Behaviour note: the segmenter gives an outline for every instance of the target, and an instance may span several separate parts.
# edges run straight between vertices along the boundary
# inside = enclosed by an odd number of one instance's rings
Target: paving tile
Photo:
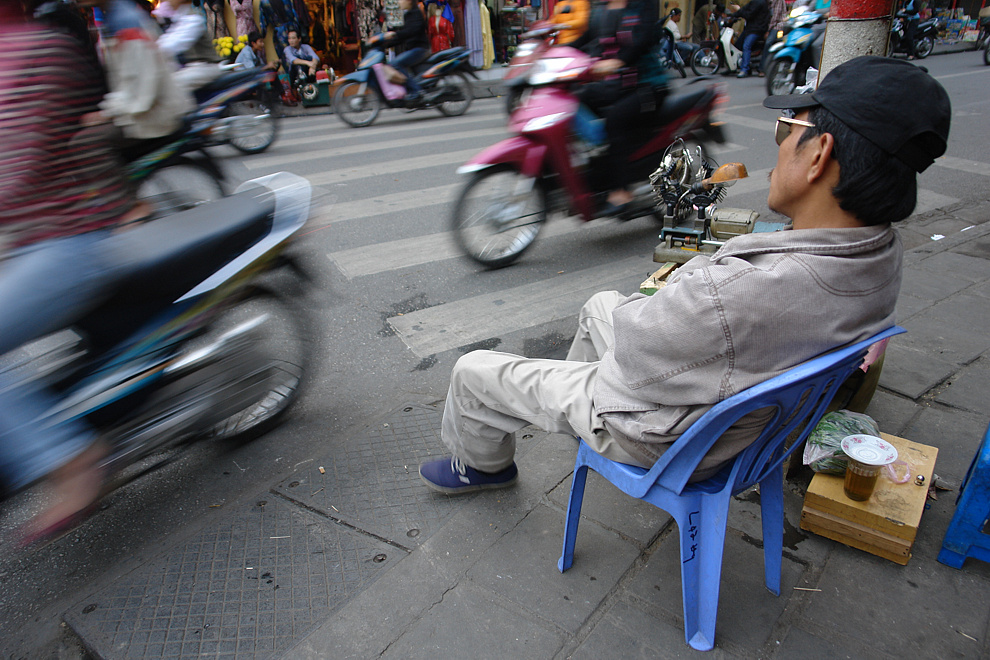
[[[411,627],[378,658],[388,659],[485,658],[552,658],[566,640],[564,633],[548,624],[541,625],[538,618],[527,612],[508,607],[493,593],[464,581],[443,595],[442,599]]]
[[[971,285],[972,282],[956,277],[950,273],[940,272],[933,272],[933,269],[927,267],[927,262],[937,257],[933,257],[920,264],[904,269],[901,287],[901,297],[908,296],[930,301],[939,301]],[[898,299],[898,306],[902,302]]]
[[[959,372],[948,381],[945,388],[935,396],[935,401],[977,413],[988,410],[988,392],[990,392],[990,358],[984,357],[969,365]]]
[[[564,514],[540,505],[512,531],[488,549],[468,573],[468,577],[481,586],[493,590],[509,600],[539,614],[570,633],[576,632],[631,566],[639,553],[636,547],[589,521],[583,521],[578,532],[573,566],[562,575],[557,568],[563,538]]]
[[[678,660],[690,658],[698,658],[700,654],[687,645],[683,630],[679,627],[650,615],[626,600],[618,600],[595,626],[590,635],[569,657],[575,660],[599,660],[603,658]],[[740,656],[735,656],[717,646],[703,657],[715,660],[726,660]]]
[[[908,251],[930,242],[930,238],[928,234],[923,231],[923,228],[907,227],[895,227],[901,239],[903,250]]]
[[[933,217],[914,222],[912,222],[913,228],[918,231],[923,231],[927,236],[929,240],[936,240],[934,237],[940,235],[944,237],[948,237],[957,234],[963,229],[973,224],[966,220],[950,216],[940,214]],[[944,238],[938,240],[946,240]]]
[[[396,564],[405,552],[294,507],[267,493],[233,509],[199,532],[76,604],[65,615],[65,620],[100,658],[184,658],[209,653],[217,639],[241,658],[266,658],[288,647]],[[206,593],[206,599],[192,598],[195,593]]]
[[[657,536],[661,529],[671,521],[671,516],[660,509],[646,502],[629,496],[592,470],[589,470],[582,507],[582,517],[592,520],[605,527],[632,539],[643,548],[650,544]],[[567,479],[550,493],[551,501],[566,511],[570,493],[572,479]]]
[[[890,343],[887,347],[883,370],[880,376],[879,385],[883,388],[913,399],[917,399],[957,371],[958,366],[935,356],[924,346],[907,345],[902,341],[897,340]]]
[[[921,406],[913,401],[902,396],[882,391],[876,391],[865,413],[876,421],[881,431],[894,435],[901,436],[904,428],[921,410]]]
[[[810,593],[809,603],[801,614],[801,619],[814,626],[839,630],[849,637],[865,645],[879,647],[895,657],[942,658],[980,658],[985,633],[990,622],[990,582],[963,571],[958,571],[932,561],[912,561],[905,567],[840,544],[831,555],[817,586],[823,591]]]
[[[946,251],[935,255],[918,264],[918,268],[934,273],[948,275],[964,282],[971,283],[984,281],[990,277],[990,266],[986,259],[957,253],[953,251]]]
[[[961,246],[954,248],[953,251],[964,255],[985,260],[990,259],[990,237],[985,236],[980,238],[972,240]]]
[[[990,220],[990,204],[985,203],[983,204],[967,204],[951,213],[958,218],[965,220],[973,224],[981,224]]]
[[[911,318],[903,325],[909,332],[898,339],[898,345],[912,346],[923,349],[947,362],[963,365],[969,363],[990,348],[990,333],[979,331],[990,326],[990,307],[982,297],[961,293],[936,304]]]
[[[785,553],[791,558],[810,565],[821,563],[832,547],[821,538],[799,528],[803,497],[804,487],[799,487],[789,482],[785,482],[784,497],[785,512],[783,544]],[[746,540],[754,544],[762,543],[762,515],[759,492],[754,488],[735,497],[730,507],[728,518],[728,527],[743,534]]]
[[[866,647],[860,642],[846,638],[839,629],[831,628],[816,635],[797,627],[792,627],[780,645],[776,657],[784,659],[793,658],[801,658],[801,660],[859,660],[865,657],[881,660],[894,660],[892,656],[875,647],[871,648]]]
[[[775,596],[764,587],[763,550],[730,530],[727,534],[724,551],[716,632],[716,645],[731,644],[746,649],[758,649],[767,641],[778,619],[792,596],[794,587],[798,585],[804,570],[802,565],[785,557],[782,561],[781,597]],[[642,570],[634,576],[627,589],[630,595],[657,608],[678,621],[683,621],[680,569],[681,565],[677,532],[673,531],[664,541]]]
[[[936,473],[956,483],[962,480],[975,452],[987,429],[990,411],[985,410],[980,413],[969,413],[964,411],[934,407],[925,408],[904,430],[902,436],[910,440],[939,448],[939,452],[935,468]]]
[[[916,297],[905,293],[903,288],[898,298],[895,309],[895,319],[897,324],[903,325],[903,322],[920,312],[928,308],[936,302],[935,300]]]

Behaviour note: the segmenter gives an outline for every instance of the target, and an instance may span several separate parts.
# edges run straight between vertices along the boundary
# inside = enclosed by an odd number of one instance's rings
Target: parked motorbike
[[[511,115],[518,107],[524,94],[531,89],[528,80],[528,76],[536,64],[555,43],[562,26],[546,23],[542,23],[519,36],[520,42],[502,77],[502,85],[506,90],[506,108],[507,114]]]
[[[825,16],[802,7],[792,11],[783,29],[784,37],[769,47],[773,58],[766,75],[767,95],[785,95],[793,93],[797,87],[806,84],[807,71],[811,68],[817,68],[821,59],[821,44],[825,29]]]
[[[491,269],[511,264],[534,242],[552,210],[573,212],[586,221],[603,216],[608,191],[598,188],[603,154],[607,146],[603,120],[579,102],[571,85],[591,80],[592,58],[571,47],[555,47],[541,60],[529,79],[534,89],[510,119],[508,130],[515,135],[484,150],[457,171],[470,175],[454,206],[451,222],[456,241],[469,257]],[[632,154],[629,165],[638,179],[644,181],[622,219],[654,214],[653,201],[646,180],[665,148],[678,136],[701,142],[724,142],[721,124],[711,121],[714,108],[726,100],[720,84],[691,86],[688,92],[666,98],[658,112],[657,125],[643,128],[636,142],[642,145]]]
[[[711,75],[719,71],[720,67],[725,67],[725,74],[738,73],[741,62],[743,51],[734,44],[736,37],[733,27],[734,19],[720,18],[718,22],[720,26],[719,40],[712,46],[704,46],[692,54],[691,66],[697,75]],[[756,42],[752,50],[751,60],[754,64],[760,61],[764,41],[760,40]]]
[[[914,48],[915,56],[919,59],[923,59],[929,56],[933,50],[936,39],[941,26],[938,18],[934,17],[919,22],[915,31],[914,40]],[[887,52],[887,56],[892,56],[896,53],[908,53],[908,46],[905,39],[907,15],[898,11],[892,23]]]
[[[385,47],[380,40],[373,43],[366,43],[367,54],[358,65],[357,70],[340,78],[344,81],[333,96],[333,110],[343,121],[353,127],[363,127],[373,123],[383,107],[413,110],[435,108],[447,116],[458,116],[467,111],[473,99],[473,90],[468,76],[476,78],[473,68],[468,61],[470,51],[462,46],[441,51],[432,55],[412,69],[422,91],[422,97],[416,102],[407,102],[404,86],[390,85],[396,91],[387,95],[376,71],[376,65],[385,65]]]
[[[176,215],[148,222],[112,236],[132,261],[105,301],[69,328],[11,353],[0,367],[19,380],[39,379],[60,395],[60,401],[37,421],[40,426],[75,419],[85,420],[111,449],[102,466],[109,477],[144,458],[199,439],[248,439],[271,429],[297,400],[306,365],[308,338],[301,310],[287,298],[261,286],[259,277],[294,263],[285,250],[307,220],[311,193],[308,182],[292,174],[280,173],[246,182],[230,197]]]

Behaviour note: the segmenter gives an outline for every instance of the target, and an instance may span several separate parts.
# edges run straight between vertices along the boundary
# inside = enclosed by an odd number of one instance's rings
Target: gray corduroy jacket
[[[602,357],[594,392],[595,410],[621,446],[645,464],[652,464],[674,440],[716,403],[835,347],[865,339],[894,324],[894,310],[900,287],[903,250],[899,238],[889,225],[846,229],[811,229],[744,235],[731,239],[713,255],[696,257],[676,271],[669,284],[650,297],[635,293],[613,311],[615,345]],[[706,477],[755,439],[769,416],[756,414],[745,417],[719,440],[699,466],[694,479]]]

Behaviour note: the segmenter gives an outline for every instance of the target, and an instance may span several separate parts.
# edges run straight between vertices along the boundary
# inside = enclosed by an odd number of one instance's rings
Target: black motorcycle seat
[[[121,283],[113,298],[146,297],[150,296],[170,298],[180,295],[241,253],[265,234],[271,225],[273,205],[262,201],[255,193],[245,192],[150,222],[122,233],[118,238],[125,247],[125,253],[132,264],[126,280]]]
[[[202,99],[215,93],[253,79],[259,74],[255,69],[247,69],[230,72],[223,74],[203,86],[196,89],[195,92],[197,99]]]
[[[659,113],[657,124],[666,124],[672,122],[685,114],[692,108],[707,101],[714,92],[713,90],[707,87],[702,88],[681,94],[673,95],[669,95],[663,100],[658,115]]]

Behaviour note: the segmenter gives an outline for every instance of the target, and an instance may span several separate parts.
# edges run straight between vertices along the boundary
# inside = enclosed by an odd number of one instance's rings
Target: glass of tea
[[[844,488],[845,495],[855,501],[865,501],[869,499],[875,488],[881,469],[885,466],[897,460],[897,450],[883,439],[868,435],[852,435],[842,439],[841,446],[848,459],[845,475]]]

